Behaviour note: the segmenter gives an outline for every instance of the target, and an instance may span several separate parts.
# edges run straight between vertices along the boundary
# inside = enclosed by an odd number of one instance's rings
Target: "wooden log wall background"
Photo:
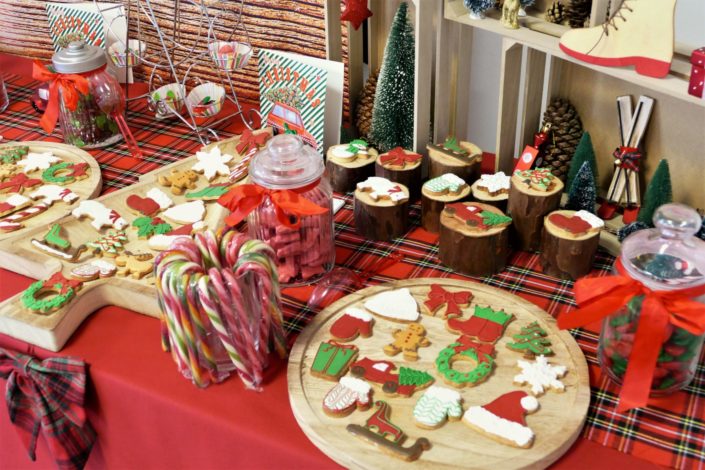
[[[249,33],[251,43],[257,53],[259,47],[301,54],[326,59],[326,51],[324,11],[325,0],[245,0],[243,10],[243,22]],[[48,60],[53,52],[48,26],[44,1],[30,0],[0,0],[0,52]],[[191,46],[197,41],[200,15],[197,7],[184,0],[151,0],[159,26],[168,37],[174,34],[174,9],[179,4],[180,20],[177,36],[184,45]],[[216,36],[220,39],[225,39],[234,31],[233,40],[244,40],[244,31],[236,29],[239,2],[232,0],[204,0],[211,16],[221,9],[220,19],[215,25]],[[256,104],[260,101],[256,57],[252,57],[246,69],[234,73],[234,83],[239,99]],[[137,37],[137,16],[140,15],[140,30],[148,45],[148,53],[162,51],[156,33],[137,6],[138,0],[120,0],[123,4],[130,5],[130,38]],[[348,47],[347,28],[343,26],[342,57],[345,64],[344,120],[349,120],[348,65]],[[217,74],[209,57],[206,56],[193,67],[191,73],[203,80],[217,80]],[[148,80],[151,70],[145,64],[135,68],[136,80]],[[190,51],[174,51],[175,61],[183,58]],[[204,34],[197,50],[204,51],[207,47],[207,41]],[[57,3],[79,3],[72,0],[57,0]],[[191,64],[185,63],[182,69]]]

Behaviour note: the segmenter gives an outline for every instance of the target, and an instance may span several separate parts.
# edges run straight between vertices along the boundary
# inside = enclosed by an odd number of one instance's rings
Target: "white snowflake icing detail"
[[[567,373],[567,367],[560,365],[551,365],[545,356],[541,355],[536,358],[535,362],[520,360],[516,361],[518,366],[523,371],[514,377],[514,382],[518,384],[528,384],[531,386],[530,393],[536,396],[540,396],[545,392],[547,388],[551,388],[557,391],[565,391],[565,386],[559,379]]]
[[[229,175],[230,170],[226,163],[230,162],[233,158],[233,156],[228,154],[221,154],[220,147],[214,146],[210,151],[206,152],[202,151],[197,151],[196,156],[198,162],[192,166],[192,170],[201,173],[210,181],[218,175],[225,176]]]

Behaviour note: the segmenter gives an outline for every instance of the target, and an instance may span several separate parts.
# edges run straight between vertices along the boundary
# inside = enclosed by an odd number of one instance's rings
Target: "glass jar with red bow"
[[[290,285],[313,282],[333,267],[335,259],[332,200],[332,189],[324,171],[325,167],[322,157],[312,148],[304,144],[297,135],[281,134],[270,139],[264,149],[254,155],[249,167],[250,183],[236,186],[219,199],[219,203],[232,212],[226,219],[227,225],[236,225],[243,220],[247,221],[250,236],[268,242],[276,253],[280,282]]]
[[[705,336],[705,242],[694,236],[701,226],[701,218],[695,210],[680,204],[667,204],[657,209],[653,221],[656,228],[635,232],[623,241],[621,257],[615,262],[615,276],[579,279],[575,284],[575,296],[580,309],[561,316],[558,323],[561,328],[573,328],[603,319],[598,350],[598,360],[604,372],[622,386],[618,411],[645,406],[650,395],[663,395],[683,388],[693,379]]]

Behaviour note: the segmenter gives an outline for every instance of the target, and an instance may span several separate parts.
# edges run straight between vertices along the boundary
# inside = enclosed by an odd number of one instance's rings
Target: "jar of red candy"
[[[659,208],[654,215],[655,228],[636,232],[624,240],[616,274],[625,275],[641,283],[629,300],[619,309],[604,319],[599,343],[598,356],[600,365],[609,376],[620,384],[624,384],[628,365],[638,367],[634,377],[641,375],[655,363],[650,388],[650,395],[666,394],[683,388],[693,379],[703,343],[705,326],[705,261],[705,242],[694,236],[701,226],[701,218],[695,210],[680,204],[667,204]],[[643,376],[643,386],[648,386],[648,377]],[[637,350],[637,359],[631,356]]]
[[[332,200],[332,189],[324,171],[325,167],[322,157],[312,148],[304,144],[298,136],[290,134],[281,134],[270,139],[266,147],[253,156],[249,169],[250,179],[253,185],[252,191],[263,192],[265,196],[247,218],[250,236],[265,241],[271,245],[277,257],[280,283],[293,284],[308,283],[314,281],[333,267],[335,259]]]

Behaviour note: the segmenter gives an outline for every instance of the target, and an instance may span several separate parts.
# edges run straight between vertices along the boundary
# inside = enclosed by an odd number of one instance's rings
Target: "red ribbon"
[[[636,296],[644,296],[638,326],[632,351],[629,357],[617,411],[622,412],[635,408],[640,408],[647,404],[658,356],[667,331],[668,324],[681,328],[695,335],[705,334],[705,307],[692,299],[705,294],[705,285],[684,289],[665,291],[654,291],[629,276],[619,259],[615,265],[620,275],[595,278],[583,278],[576,281],[574,288],[575,297],[580,308],[568,314],[562,314],[557,321],[560,329],[574,328],[598,321],[620,309]]]
[[[256,208],[268,197],[273,204],[278,221],[284,226],[295,229],[300,228],[300,217],[304,216],[325,214],[329,209],[317,205],[300,195],[318,186],[318,180],[304,187],[293,190],[273,190],[254,184],[247,184],[237,186],[219,198],[218,203],[231,211],[230,215],[225,218],[226,225],[234,226],[241,222],[251,212]],[[296,216],[292,222],[290,215]]]
[[[417,161],[422,158],[422,155],[414,153],[406,153],[402,147],[396,147],[391,150],[387,153],[380,156],[380,163],[398,166],[403,166],[407,163],[413,164]]]
[[[270,137],[268,133],[264,132],[257,134],[247,128],[242,134],[239,141],[238,145],[236,146],[236,150],[240,155],[244,155],[254,148],[258,149],[263,146],[268,139]]]
[[[458,304],[465,304],[469,303],[473,293],[467,291],[461,292],[451,292],[436,284],[432,284],[431,289],[428,295],[428,299],[424,303],[432,312],[444,304],[447,304],[446,315],[461,315],[462,312]]]
[[[41,126],[49,135],[54,130],[59,113],[59,91],[60,89],[64,105],[71,111],[75,111],[80,95],[87,95],[89,92],[89,83],[84,74],[62,74],[52,72],[48,69],[39,61],[34,60],[32,76],[36,81],[49,82],[49,97],[47,107],[40,121]],[[91,71],[90,74],[94,73],[96,71]]]
[[[637,148],[631,147],[626,147],[622,146],[617,148],[613,154],[614,157],[619,160],[618,166],[621,168],[632,171],[637,172],[639,171],[639,159],[643,156],[639,152]]]
[[[473,348],[477,353],[477,362],[480,363],[488,362],[488,359],[479,353],[481,353],[493,357],[495,352],[493,344],[485,343],[479,343],[472,340],[469,336],[461,335],[456,342],[460,344],[454,347],[454,353],[460,353]]]

